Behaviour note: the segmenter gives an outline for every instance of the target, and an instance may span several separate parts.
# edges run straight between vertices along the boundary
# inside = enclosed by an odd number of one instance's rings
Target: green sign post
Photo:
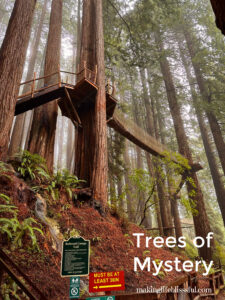
[[[94,297],[86,298],[86,300],[115,300],[115,296],[103,296],[99,297]]]
[[[70,299],[79,298],[80,281],[80,277],[71,277],[70,280],[70,290],[69,297]]]
[[[61,277],[82,276],[87,276],[89,273],[89,268],[90,246],[90,241],[86,240],[81,237],[73,237],[68,240],[63,242],[62,264],[61,265]]]

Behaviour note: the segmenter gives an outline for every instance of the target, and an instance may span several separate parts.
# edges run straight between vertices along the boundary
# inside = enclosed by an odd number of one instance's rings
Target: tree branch
[[[150,193],[150,194],[145,203],[144,211],[143,212],[143,216],[141,221],[139,225],[140,227],[144,221],[146,217],[146,213],[147,209],[155,204],[156,203],[149,204],[151,205],[147,205],[148,201],[149,201],[153,194],[155,189],[156,183],[154,183],[154,184]]]

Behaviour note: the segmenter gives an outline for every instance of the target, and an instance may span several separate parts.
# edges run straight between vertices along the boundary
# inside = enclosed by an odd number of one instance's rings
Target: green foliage
[[[119,208],[116,205],[112,204],[114,205],[110,205],[110,214],[116,218],[120,221],[120,225],[123,231],[126,232],[129,230],[129,224],[130,224],[128,219],[124,212]]]
[[[6,174],[7,173],[12,173],[12,172],[7,164],[1,161],[0,162],[0,177],[5,177],[9,179],[11,179],[10,175]]]
[[[150,251],[148,250],[144,250],[143,253],[143,257],[146,257],[150,255]]]
[[[91,239],[92,245],[95,245],[100,243],[102,239],[103,238],[96,236],[98,237],[95,237]]]
[[[56,174],[53,177],[50,184],[52,190],[55,191],[56,189],[61,190],[59,189],[64,188],[66,191],[70,199],[72,199],[72,189],[75,188],[79,188],[81,183],[85,182],[84,180],[80,180],[74,175],[70,174],[70,172],[66,169],[64,169],[61,171],[58,170]]]
[[[42,236],[43,234],[42,230],[38,227],[34,227],[33,224],[38,224],[39,226],[41,225],[37,223],[37,221],[32,218],[31,217],[27,218],[21,222],[18,219],[18,210],[16,206],[10,204],[10,198],[4,194],[0,194],[0,198],[7,204],[0,204],[0,213],[7,216],[4,217],[0,217],[0,234],[6,234],[8,238],[12,243],[13,247],[21,247],[23,242],[23,237],[27,236],[31,239],[32,243],[32,245],[31,249],[39,249],[37,238],[35,232],[35,231],[40,233]],[[9,214],[13,217],[9,217],[8,215]]]
[[[10,218],[6,217],[0,217],[0,233],[3,234],[7,234],[8,238],[11,239],[13,238],[13,233],[15,233],[16,232],[18,228],[17,209],[16,207],[10,204],[10,198],[7,196],[3,194],[0,194],[0,198],[6,203],[4,204],[0,204],[0,213],[3,214],[9,214],[13,216],[13,217]]]
[[[129,176],[129,178],[131,181],[135,188],[134,194],[135,193],[141,194],[139,193],[142,192],[148,194],[152,189],[154,182],[147,171],[142,169],[134,169]]]
[[[3,295],[3,300],[18,299],[18,300],[25,299],[29,299],[29,298],[20,288],[10,276],[7,276],[6,279],[2,285],[1,283],[0,290],[0,294]]]
[[[25,150],[20,153],[15,155],[15,158],[18,159],[20,163],[17,169],[17,170],[24,179],[36,180],[41,183],[45,180],[49,180],[50,176],[48,172],[46,164],[46,160],[39,155],[37,154],[31,154],[29,151]]]
[[[193,260],[198,256],[198,251],[197,249],[192,242],[187,236],[186,238],[186,243],[185,252],[188,257]]]
[[[30,217],[30,218],[25,219],[23,222],[19,223],[19,226],[16,232],[16,234],[14,240],[14,244],[17,244],[20,248],[22,245],[22,240],[25,235],[29,236],[32,242],[32,249],[36,249],[39,250],[39,248],[37,238],[35,232],[35,231],[41,233],[39,234],[43,235],[43,231],[38,227],[36,227],[32,224],[38,224],[36,220]]]
[[[74,228],[73,227],[70,231],[68,228],[67,232],[64,233],[64,238],[67,240],[72,237],[77,237],[81,235],[81,232],[78,230]]]
[[[128,246],[133,248],[135,246],[134,243],[130,237],[130,234],[126,233],[127,234],[124,234],[125,239],[126,237],[126,241],[128,245]]]
[[[157,276],[158,277],[161,279],[163,279],[167,274],[168,273],[164,270],[164,266],[162,264],[162,267]],[[160,264],[161,260],[160,259],[156,259],[154,260],[157,266]]]
[[[8,165],[2,161],[0,161],[0,175],[1,175],[5,172],[6,172],[10,171]]]
[[[222,266],[223,266],[223,269],[225,269],[225,246],[220,244],[218,241],[215,241],[215,248],[213,254],[213,261],[217,264],[219,265],[219,261],[220,261]]]
[[[167,166],[167,168],[171,170],[177,175],[184,174],[182,173],[186,170],[190,170],[191,168],[188,163],[188,160],[184,157],[178,153],[169,151],[164,151],[163,154],[164,157],[162,159],[163,163]]]
[[[180,201],[180,202],[186,209],[187,216],[190,216],[190,214],[194,215],[198,215],[198,210],[196,208],[196,204],[194,200],[190,198],[184,197],[186,196],[181,196]]]
[[[17,165],[17,170],[20,174],[25,180],[32,180],[31,184],[33,183],[37,183],[40,185],[34,184],[31,188],[35,193],[40,192],[47,191],[51,196],[55,200],[59,199],[59,193],[61,189],[65,189],[70,199],[72,199],[72,188],[79,188],[81,183],[85,181],[79,179],[74,175],[70,174],[67,168],[61,171],[57,170],[56,174],[51,175],[47,169],[46,160],[37,154],[31,154],[29,151],[25,150],[14,157],[19,161],[19,165]]]

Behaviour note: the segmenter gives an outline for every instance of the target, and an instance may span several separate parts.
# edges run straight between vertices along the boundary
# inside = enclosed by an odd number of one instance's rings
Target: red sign
[[[124,290],[125,290],[124,271],[115,271],[111,272],[100,272],[90,273],[89,276],[89,292],[94,293],[104,291]]]

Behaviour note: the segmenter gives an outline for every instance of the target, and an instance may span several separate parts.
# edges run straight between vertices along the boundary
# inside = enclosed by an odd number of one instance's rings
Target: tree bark
[[[225,201],[224,203],[225,195],[225,190],[217,165],[216,161],[211,144],[210,143],[207,127],[205,123],[202,111],[199,106],[197,95],[195,89],[193,85],[193,81],[194,81],[192,77],[190,67],[182,48],[182,43],[180,39],[178,37],[179,48],[182,61],[185,69],[191,92],[193,104],[195,109],[195,111],[200,129],[201,135],[209,166],[214,185],[218,203],[220,208],[224,224],[225,226]]]
[[[152,112],[156,139],[162,141],[160,142],[164,145],[166,144],[165,137],[165,132],[164,128],[165,124],[165,120],[160,108],[159,101],[156,89],[151,87],[150,83],[149,83],[151,78],[149,69],[148,71],[147,69],[148,77],[148,81],[150,93],[154,96],[151,97],[151,102]],[[168,211],[172,213],[174,224],[176,237],[178,239],[181,235],[182,237],[182,231],[180,217],[177,199],[174,200],[176,201],[171,201],[173,200],[171,196],[170,189],[171,184],[170,183],[170,176],[169,171],[170,170],[166,169],[166,173],[168,188],[168,193],[167,197],[169,197],[168,200],[170,202],[168,205]],[[170,222],[172,228],[173,224],[172,219]],[[173,234],[173,229],[171,229],[171,234]]]
[[[93,195],[94,200],[99,201],[102,205],[106,205],[107,201],[107,176],[108,172],[107,149],[107,135],[106,112],[106,105],[105,82],[105,75],[104,52],[104,38],[103,29],[102,0],[95,0],[96,10],[96,57],[98,69],[97,79],[98,89],[95,106],[95,130],[96,130],[94,158],[94,165],[92,181]]]
[[[187,44],[188,49],[192,60],[192,64],[194,69],[197,81],[202,98],[205,103],[210,104],[211,102],[210,96],[207,90],[207,88],[199,65],[195,58],[196,51],[195,50],[195,46],[193,42],[193,39],[188,29],[184,25],[184,34]],[[225,142],[224,142],[222,133],[216,117],[212,110],[207,108],[206,113],[214,140],[221,164],[224,174],[225,176]]]
[[[64,146],[64,142],[63,144],[64,140],[65,126],[65,121],[66,121],[64,117],[61,117],[61,128],[59,128],[59,135],[58,152],[57,165],[57,169],[62,169],[63,154]]]
[[[42,156],[46,159],[49,170],[52,171],[53,169],[54,152],[54,148],[56,125],[58,110],[58,106],[56,101],[54,101],[49,103],[35,109],[32,123],[29,141],[28,146],[28,150],[32,153],[37,153]],[[52,3],[50,21],[48,38],[46,52],[44,71],[44,75],[47,75],[51,73],[57,72],[60,61],[61,37],[62,13],[62,0],[53,0]],[[58,79],[54,76],[45,78],[44,85],[49,85],[53,83],[56,83]]]
[[[21,0],[16,0],[14,6],[12,14],[10,18],[5,37],[0,50],[0,71],[1,69],[0,78],[0,138],[1,142],[0,149],[0,160],[6,160],[11,127],[13,120],[15,107],[19,90],[19,85],[21,80],[26,53],[26,50],[28,45],[34,10],[36,2],[36,0],[25,1]]]
[[[138,102],[136,101],[134,92],[132,90],[131,94],[132,100],[132,108],[133,118],[136,124],[140,127],[142,127]],[[139,217],[142,219],[142,213],[144,209],[144,204],[146,196],[146,194],[142,191],[141,191],[138,196],[138,199],[136,199],[137,205],[137,207],[136,212],[137,210],[136,219],[135,217],[137,223]],[[143,164],[142,149],[138,146],[136,144],[135,148],[136,152],[136,164],[135,168],[138,169],[143,169]],[[132,83],[132,78],[130,75],[130,80]]]
[[[37,26],[36,31],[34,35],[35,37],[31,44],[29,64],[27,73],[25,81],[31,80],[33,77],[35,69],[35,65],[38,51],[38,47],[40,42],[41,34],[43,26],[45,16],[46,12],[47,2],[49,0],[45,0],[42,9],[40,17]],[[8,156],[10,157],[19,152],[19,151],[22,147],[22,139],[24,127],[24,124],[26,117],[29,117],[29,113],[24,113],[16,117],[16,119],[13,130],[10,142],[10,144],[8,152]],[[30,88],[30,86],[25,84],[22,94],[28,92]]]
[[[76,70],[78,70],[78,66],[80,63],[80,59],[81,43],[81,17],[80,13],[81,7],[81,0],[78,0],[78,6],[77,10],[78,8],[77,17],[77,47],[76,64]]]
[[[221,30],[224,35],[225,35],[225,4],[223,0],[210,0],[216,17],[216,23],[217,27]]]
[[[77,11],[77,23],[76,38],[74,34],[74,38],[73,59],[72,72],[78,72],[79,68],[78,66],[80,62],[81,39],[81,18],[80,14],[81,6],[81,2],[82,1],[78,0]],[[67,156],[67,167],[72,173],[72,162],[75,156],[76,143],[77,135],[77,128],[70,122],[69,121],[68,131],[68,135]],[[76,40],[76,49],[75,46],[75,38]],[[72,143],[72,148],[71,146]]]
[[[83,127],[78,129],[78,133],[76,157],[76,173],[79,178],[86,180],[86,184],[92,188],[93,192],[93,202],[95,206],[100,207],[102,212],[104,213],[107,202],[107,176],[108,171],[107,160],[107,137],[106,114],[105,78],[104,53],[103,19],[102,14],[102,0],[94,0],[92,1],[84,0],[83,4],[82,41],[81,46],[81,62],[87,62],[88,67],[94,70],[95,66],[98,65],[97,80],[98,89],[95,101],[95,110],[90,109],[81,114],[80,117]]]
[[[77,132],[76,146],[75,157],[75,173],[79,179],[85,180],[85,185],[89,187],[91,186],[93,167],[94,148],[93,145],[95,145],[95,124],[94,115],[93,111],[89,108],[84,112],[79,115],[81,121],[82,127],[78,127]],[[96,46],[95,35],[96,30],[95,25],[95,2],[93,1],[83,0],[83,7],[82,30],[81,38],[80,59],[80,63],[86,62],[90,68],[94,69],[94,65],[96,64],[96,59],[95,50]]]
[[[173,121],[178,144],[179,152],[183,155],[188,159],[190,165],[194,164],[193,163],[192,155],[189,146],[183,123],[175,89],[172,76],[167,58],[163,56],[160,61],[160,65],[162,73],[166,88],[168,101]],[[198,211],[197,215],[193,214],[194,223],[195,227],[196,235],[204,238],[205,239],[208,233],[211,232],[207,214],[206,213],[205,205],[202,192],[199,184],[198,179],[196,174],[192,172],[189,176],[194,184],[193,186],[188,180],[187,183],[187,187],[190,203],[193,208]],[[212,256],[213,247],[208,248],[206,245],[201,248],[199,248],[199,252],[202,257],[207,260],[211,260]],[[160,38],[160,33],[155,34],[155,39],[160,49],[161,53],[164,53],[164,48]]]
[[[124,175],[125,179],[125,183],[127,187],[126,195],[127,205],[127,211],[128,217],[131,222],[134,222],[135,218],[134,217],[134,213],[135,211],[133,205],[134,205],[133,201],[134,202],[131,196],[133,188],[129,178],[130,162],[128,150],[128,143],[129,142],[125,141],[125,149],[123,155],[125,166],[125,170]]]
[[[153,165],[154,170],[154,174],[156,178],[157,186],[159,201],[161,216],[161,218],[163,226],[164,236],[168,236],[172,235],[172,229],[169,228],[172,227],[172,222],[170,206],[169,200],[165,193],[165,187],[163,181],[162,183],[161,175],[159,171],[159,164],[155,162]],[[140,72],[141,79],[143,92],[143,98],[146,111],[146,123],[147,131],[151,136],[155,137],[156,135],[155,129],[154,126],[153,113],[151,107],[151,102],[150,104],[147,88],[147,84],[144,69],[141,69]],[[158,135],[156,138],[158,139]]]

